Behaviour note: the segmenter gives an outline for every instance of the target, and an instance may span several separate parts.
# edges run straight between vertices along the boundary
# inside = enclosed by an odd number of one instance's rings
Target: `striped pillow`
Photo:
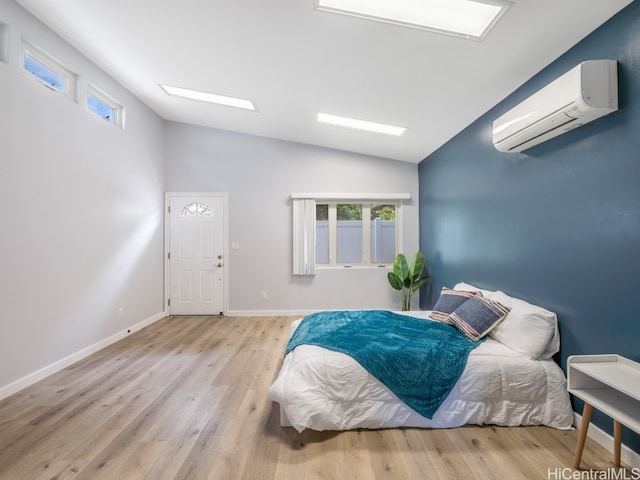
[[[438,321],[450,324],[449,315],[452,313],[465,302],[476,295],[481,295],[481,292],[461,291],[455,290],[443,287],[439,298],[433,308],[429,318]]]
[[[468,338],[473,341],[477,341],[489,333],[489,331],[501,322],[506,317],[510,310],[510,308],[480,295],[476,295],[469,299],[457,308],[448,318],[451,323],[462,333]]]

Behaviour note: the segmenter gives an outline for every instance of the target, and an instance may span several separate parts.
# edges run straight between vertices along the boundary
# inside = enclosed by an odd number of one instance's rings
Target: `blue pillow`
[[[439,298],[433,308],[429,318],[438,321],[450,324],[449,315],[465,302],[476,295],[481,295],[481,292],[463,291],[455,290],[443,287]]]
[[[501,322],[506,317],[511,308],[477,294],[460,305],[448,318],[450,322],[462,333],[468,338],[473,341],[477,341],[489,333],[489,331]]]

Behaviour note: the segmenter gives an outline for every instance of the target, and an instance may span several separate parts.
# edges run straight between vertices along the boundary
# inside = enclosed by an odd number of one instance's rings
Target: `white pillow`
[[[470,284],[464,282],[460,282],[454,286],[454,290],[463,291],[481,292],[483,296],[487,296],[492,293],[493,293],[493,291],[481,289]]]
[[[556,314],[550,311],[517,298],[511,297],[501,291],[483,290],[463,282],[456,285],[453,289],[467,291],[479,291],[486,297],[511,308],[510,312],[502,322],[489,332],[489,336],[499,341],[509,348],[533,359],[549,359],[560,350],[560,340]]]
[[[548,359],[558,352],[560,347],[560,341],[556,314],[550,311],[517,298],[511,297],[500,291],[496,291],[488,296],[492,299],[512,308],[503,322],[490,332],[490,336],[499,341],[511,349],[533,359]]]

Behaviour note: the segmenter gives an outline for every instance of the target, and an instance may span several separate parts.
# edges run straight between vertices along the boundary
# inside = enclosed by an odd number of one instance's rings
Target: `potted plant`
[[[402,303],[402,311],[410,311],[411,296],[425,284],[429,279],[428,275],[422,276],[422,272],[424,268],[424,256],[419,250],[415,255],[411,264],[409,265],[405,256],[401,253],[397,254],[394,260],[392,271],[388,273],[388,280],[392,288],[400,292]]]

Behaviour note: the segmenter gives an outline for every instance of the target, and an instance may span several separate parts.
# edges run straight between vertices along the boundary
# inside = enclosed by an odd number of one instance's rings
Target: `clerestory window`
[[[43,51],[26,43],[22,43],[22,58],[21,67],[23,71],[32,75],[42,84],[52,90],[61,93],[75,101],[75,91],[76,75],[64,67],[50,56]]]
[[[121,105],[108,95],[93,85],[89,85],[87,93],[87,105],[90,110],[104,119],[109,122],[124,128],[124,109]]]

